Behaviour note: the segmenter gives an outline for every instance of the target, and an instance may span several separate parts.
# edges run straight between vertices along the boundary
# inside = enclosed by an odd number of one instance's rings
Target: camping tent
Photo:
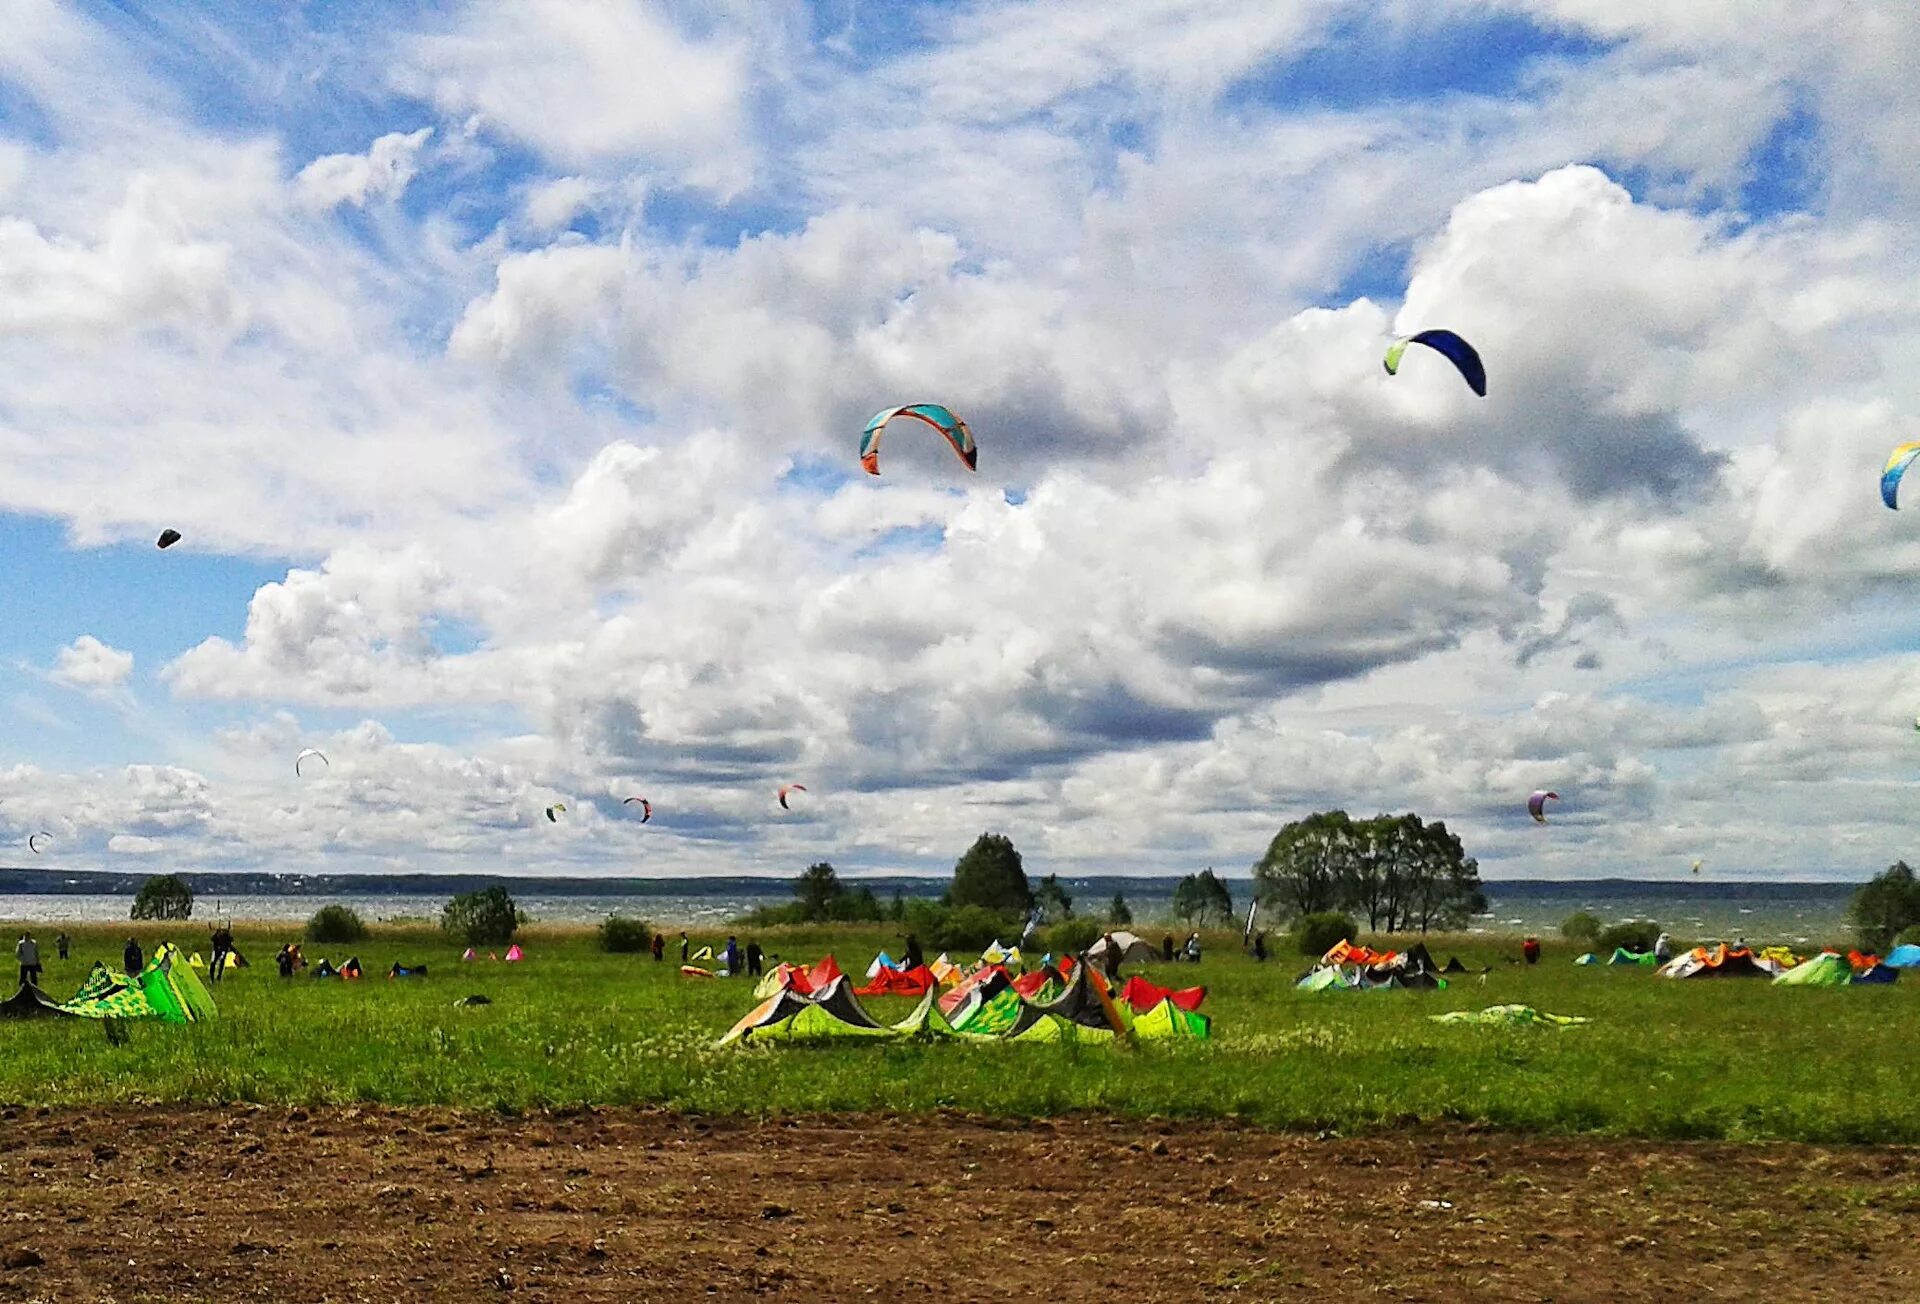
[[[1161,959],[1160,952],[1146,941],[1130,931],[1117,930],[1098,939],[1084,952],[1089,961],[1099,963],[1106,960],[1109,947],[1109,937],[1119,953],[1121,963],[1138,964],[1157,962]]]
[[[1903,944],[1893,948],[1882,963],[1895,968],[1920,967],[1920,945],[1910,944]]]
[[[1625,965],[1644,966],[1651,967],[1657,964],[1657,959],[1653,952],[1638,953],[1617,946],[1606,962],[1609,966]]]
[[[1853,972],[1846,959],[1834,952],[1824,952],[1774,977],[1773,982],[1777,985],[1817,986],[1826,987],[1847,985],[1851,981]]]

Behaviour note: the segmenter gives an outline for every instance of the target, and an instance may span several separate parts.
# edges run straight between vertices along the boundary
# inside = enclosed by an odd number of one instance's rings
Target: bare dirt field
[[[1645,1144],[1457,1132],[1341,1139],[1081,1118],[1017,1126],[964,1118],[702,1119],[627,1110],[521,1118],[411,1110],[170,1107],[103,1111],[0,1109],[0,1300],[409,1300],[416,1299],[641,1300],[697,1297],[1120,1300],[1341,1297],[1416,1300],[1664,1300],[1676,1296],[1810,1300],[1920,1298],[1920,1153],[1904,1148]]]

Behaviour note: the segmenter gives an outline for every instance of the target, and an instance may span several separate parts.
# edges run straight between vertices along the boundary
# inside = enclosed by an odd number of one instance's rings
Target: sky
[[[1919,9],[1906,0],[1814,0],[1757,14],[1744,0],[1255,0],[930,4],[792,0],[75,4],[13,0],[0,75],[0,862],[42,867],[683,875],[944,871],[980,831],[1009,834],[1036,873],[1243,872],[1284,822],[1329,807],[1446,819],[1491,877],[1782,879],[1859,879],[1916,848],[1906,801],[1920,768],[1920,513],[1879,504],[1880,464],[1920,428]],[[927,428],[889,427],[878,478],[857,463],[860,429],[878,408],[946,403],[979,441],[972,473]],[[1418,346],[1391,378],[1380,359],[1395,334],[1458,330],[1487,361],[1487,397]],[[1544,827],[1525,814],[1532,789],[1560,793]]]

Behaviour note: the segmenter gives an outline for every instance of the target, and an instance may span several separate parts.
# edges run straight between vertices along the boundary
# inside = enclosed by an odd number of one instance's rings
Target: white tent
[[[1157,961],[1161,958],[1160,952],[1149,943],[1129,931],[1119,930],[1103,936],[1090,947],[1086,953],[1088,959],[1097,962],[1104,960],[1108,954],[1109,940],[1118,949],[1122,963],[1145,963]]]

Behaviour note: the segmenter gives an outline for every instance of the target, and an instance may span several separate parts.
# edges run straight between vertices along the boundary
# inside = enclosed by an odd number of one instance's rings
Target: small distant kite
[[[884,428],[898,416],[916,419],[940,432],[969,470],[977,470],[977,448],[967,424],[949,409],[940,404],[922,403],[883,409],[869,421],[862,433],[859,455],[862,466],[871,475],[879,476],[879,448]]]
[[[51,841],[51,835],[43,831],[31,835],[28,839],[28,845],[31,852],[40,855],[42,848],[41,844]]]
[[[623,805],[637,803],[641,804],[643,809],[643,815],[641,823],[649,822],[652,814],[652,809],[650,801],[643,797],[636,796],[624,799]]]
[[[172,528],[167,528],[162,531],[155,542],[158,549],[165,550],[182,539],[180,532]]]
[[[1701,871],[1704,863],[1702,859],[1697,858],[1692,863],[1691,872],[1697,876]]]
[[[1528,799],[1527,807],[1532,818],[1538,823],[1544,824],[1547,822],[1545,814],[1545,801],[1551,800],[1557,801],[1562,800],[1557,792],[1546,790],[1535,790]]]
[[[296,777],[303,776],[302,764],[309,759],[316,759],[324,766],[330,769],[330,761],[319,749],[309,748],[300,752],[295,760]]]
[[[1487,392],[1487,378],[1484,364],[1474,347],[1453,331],[1435,328],[1397,339],[1391,344],[1384,358],[1384,367],[1389,375],[1397,375],[1404,352],[1409,344],[1421,344],[1438,352],[1453,362],[1476,396],[1485,397]]]
[[[1883,502],[1889,509],[1898,510],[1897,494],[1899,485],[1908,466],[1920,453],[1920,441],[1901,443],[1893,449],[1883,469],[1880,485]]]
[[[791,809],[788,802],[788,796],[790,792],[807,792],[806,786],[798,783],[780,785],[777,795],[780,806],[784,809]]]
[[[557,823],[557,813],[565,813],[567,810],[566,804],[559,802],[547,806],[545,813],[550,822]]]

